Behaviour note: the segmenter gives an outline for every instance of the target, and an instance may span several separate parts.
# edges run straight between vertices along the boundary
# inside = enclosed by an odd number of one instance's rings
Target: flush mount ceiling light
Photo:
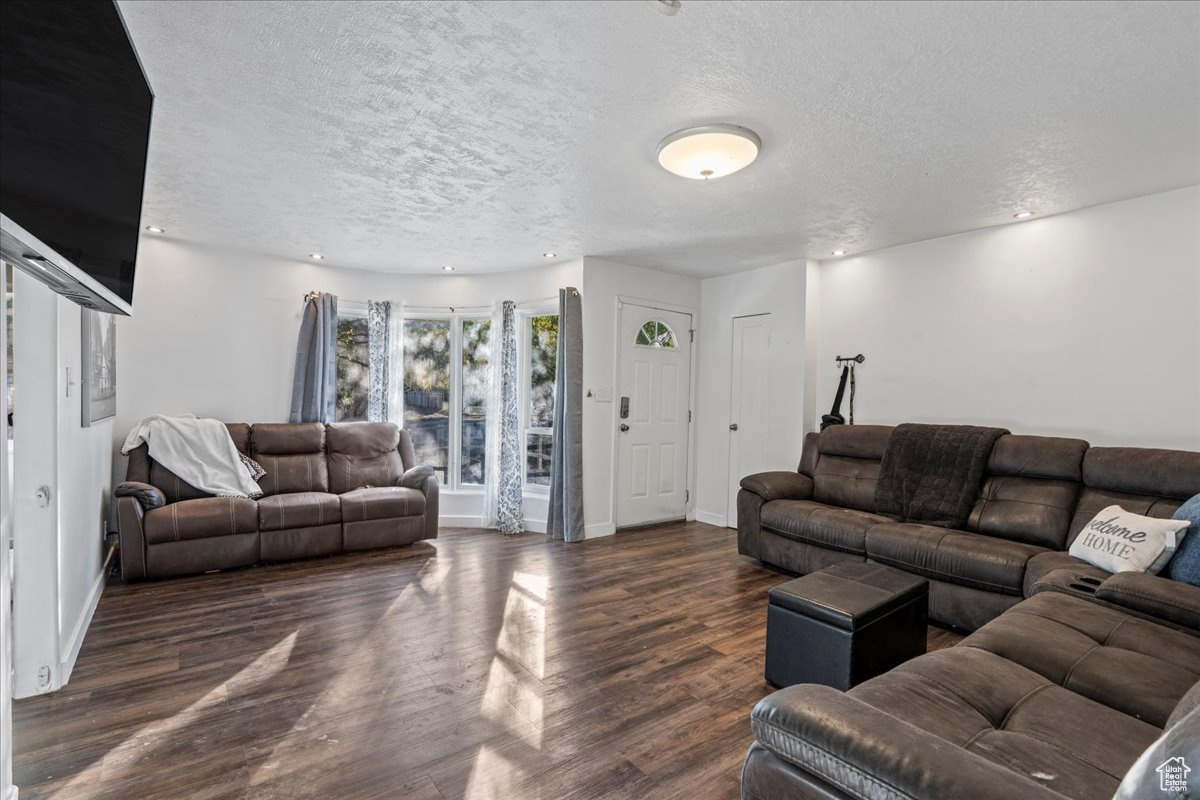
[[[145,230],[151,233],[158,234],[164,233],[164,229],[153,225],[146,225]]]
[[[455,270],[455,267],[452,265],[443,265],[441,269],[447,272],[451,272]]]
[[[314,252],[309,254],[309,257],[314,260],[322,260],[325,258],[323,254]]]
[[[1035,213],[1031,211],[1020,211],[1013,215],[1013,219],[1026,219],[1032,217]]]
[[[832,251],[832,255],[836,257],[840,257],[846,255],[846,251],[842,249]]]
[[[548,251],[542,254],[544,258],[551,259],[557,257],[557,253]]]
[[[699,180],[723,177],[743,169],[755,160],[762,144],[757,134],[746,128],[729,124],[713,124],[678,131],[666,137],[659,145],[657,155],[659,163],[665,169],[679,176]]]

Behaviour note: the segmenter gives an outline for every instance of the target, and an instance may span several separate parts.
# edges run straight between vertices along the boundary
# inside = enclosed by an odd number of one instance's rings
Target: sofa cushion
[[[853,426],[832,426],[821,433],[819,454],[813,470],[814,491],[813,498],[820,502],[851,509],[870,512],[875,511],[875,490],[880,470],[880,463],[893,429],[889,426],[857,425]]]
[[[325,426],[319,423],[261,423],[252,426],[250,438],[252,458],[261,464],[266,473],[259,483],[266,496],[302,492],[328,492],[329,488],[325,451]]]
[[[331,491],[341,494],[363,487],[391,487],[405,471],[399,450],[400,432],[396,425],[389,423],[358,422],[327,425],[327,444]]]
[[[861,554],[865,553],[864,541],[867,530],[880,523],[891,522],[888,518],[864,512],[830,506],[817,502],[802,500],[776,500],[764,504],[761,510],[761,523],[763,528],[791,539],[845,552]]]
[[[916,658],[849,691],[849,695],[895,716],[946,741],[1038,781],[1064,795],[1081,800],[1112,796],[1124,773],[1160,733],[1160,729],[1064,688],[1021,665],[982,649],[958,646]]]
[[[424,514],[425,500],[423,493],[413,489],[402,487],[372,487],[353,490],[340,495],[342,521],[345,523],[420,515]]]
[[[1033,545],[939,527],[909,523],[888,522],[871,527],[865,537],[866,553],[869,559],[894,566],[930,578],[984,590],[1021,596],[1026,563],[1033,556],[1046,550]]]
[[[1082,463],[1088,444],[1083,440],[1036,436],[1006,435],[997,440],[989,459],[986,478],[966,526],[971,531],[1055,549],[1063,548],[1081,485]]]
[[[146,543],[153,544],[256,532],[258,523],[256,501],[245,498],[225,497],[209,497],[180,501],[146,512],[144,518],[144,531]]]
[[[333,494],[316,492],[305,492],[274,495],[260,499],[258,505],[259,530],[270,531],[294,528],[314,527],[341,521],[339,496]]]
[[[1054,592],[1042,592],[1021,603],[961,641],[957,649],[981,649],[1020,664],[1067,690],[1162,728],[1178,702],[1200,679],[1200,638],[1144,620],[1085,599]]]
[[[1200,452],[1140,448],[1094,447],[1086,453],[1083,464],[1084,487],[1075,510],[1067,541],[1067,547],[1089,521],[1106,506],[1117,505],[1129,512],[1159,518],[1170,518],[1187,499],[1200,492]]]

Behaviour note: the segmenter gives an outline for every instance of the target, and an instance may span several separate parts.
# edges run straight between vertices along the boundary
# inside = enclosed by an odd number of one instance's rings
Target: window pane
[[[337,325],[337,393],[335,405],[335,421],[363,421],[367,419],[369,384],[368,322],[365,318],[353,317],[339,317]]]
[[[462,321],[462,376],[461,399],[462,417],[460,482],[465,485],[484,484],[486,456],[486,417],[489,355],[490,320],[477,320],[467,319]]]
[[[530,317],[530,402],[528,426],[548,428],[553,426],[558,329],[558,315],[553,315]]]
[[[404,382],[404,423],[412,438],[417,462],[434,468],[443,483],[447,480],[449,429],[450,350],[450,320],[434,320],[406,319],[403,324]]]
[[[551,452],[553,439],[552,434],[540,433],[528,433],[527,438],[527,455],[526,484],[550,486],[550,479]]]

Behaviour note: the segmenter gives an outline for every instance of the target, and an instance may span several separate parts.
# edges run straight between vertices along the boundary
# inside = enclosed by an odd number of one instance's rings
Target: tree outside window
[[[335,420],[339,422],[366,420],[368,415],[368,400],[370,384],[369,365],[369,341],[368,322],[366,318],[355,316],[339,316],[337,324],[337,346]]]
[[[528,317],[529,373],[526,443],[526,483],[537,486],[548,486],[550,482],[550,466],[552,449],[559,317],[555,314]]]

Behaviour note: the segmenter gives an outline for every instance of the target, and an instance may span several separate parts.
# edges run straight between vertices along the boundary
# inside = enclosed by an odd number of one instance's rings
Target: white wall
[[[81,424],[81,308],[20,272],[14,278],[14,386],[15,406],[14,459],[15,603],[14,650],[17,697],[52,690],[66,684],[104,584],[102,570],[104,522],[111,488],[111,420],[84,429]],[[41,507],[34,498],[39,486],[49,487],[50,503]],[[44,681],[37,673],[46,669]]]
[[[111,498],[113,418],[99,421],[88,427],[82,427],[82,308],[58,296],[58,344],[59,360],[58,383],[58,448],[59,624],[63,684],[67,681],[104,585],[103,567],[105,522]],[[68,394],[67,369],[73,385]]]
[[[736,525],[735,509],[728,508],[730,487],[743,476],[730,475],[729,451],[733,321],[734,317],[771,313],[770,375],[767,422],[769,449],[764,455],[763,469],[794,470],[799,461],[804,432],[805,402],[805,338],[807,265],[804,261],[793,261],[744,273],[707,279],[702,282],[702,322],[699,340],[701,366],[698,417],[697,519],[717,525]]]
[[[899,247],[821,265],[818,413],[830,405],[836,386],[834,354],[863,352],[867,359],[858,373],[857,421],[865,424],[910,421],[997,424],[1022,433],[1078,436],[1099,445],[1138,445],[1200,450],[1200,187],[1192,187],[1054,216]]]
[[[666,304],[672,308],[700,309],[700,281],[696,278],[641,268],[593,257],[585,257],[583,265],[584,402],[583,421],[585,528],[587,537],[610,535],[615,531],[614,504],[615,446],[614,432],[617,425],[617,402],[600,400],[595,396],[607,388],[610,397],[617,393],[617,363],[616,334],[618,298]],[[702,336],[697,326],[697,339]],[[590,390],[593,397],[585,397]]]
[[[557,289],[582,282],[581,261],[548,264],[520,271],[479,275],[401,275],[341,269],[310,262],[281,260],[206,249],[160,237],[142,237],[133,316],[118,322],[118,415],[113,433],[116,448],[132,425],[146,415],[192,413],[227,421],[280,422],[287,419],[303,295],[314,290],[331,292],[344,301],[392,300],[419,307],[487,308],[496,300],[537,301],[557,298]],[[478,492],[442,493],[440,509],[445,524],[476,524],[483,506]],[[545,497],[529,496],[525,514],[535,530],[545,518]],[[117,457],[117,474],[124,475],[123,459]]]

